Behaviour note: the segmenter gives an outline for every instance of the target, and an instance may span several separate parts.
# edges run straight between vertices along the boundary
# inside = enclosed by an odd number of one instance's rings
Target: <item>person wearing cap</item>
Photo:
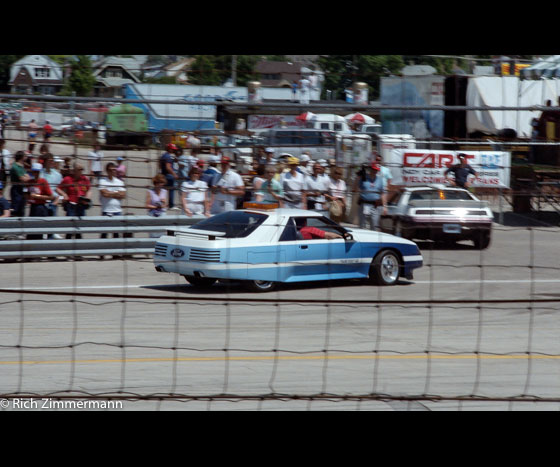
[[[211,186],[212,195],[211,198],[211,214],[216,214],[237,209],[237,198],[245,195],[245,185],[241,176],[231,168],[231,162],[229,156],[222,156],[220,163],[221,167],[221,172],[214,176]]]
[[[379,174],[380,170],[380,166],[374,162],[370,165],[369,172],[362,179],[359,184],[359,198],[358,203],[360,206],[360,228],[365,229],[368,222],[371,230],[379,230],[380,220],[380,215],[379,208],[382,208],[383,215],[387,215],[386,198],[386,192],[383,179]]]
[[[324,168],[318,161],[313,166],[313,171],[312,175],[305,177],[305,182],[304,187],[307,203],[307,209],[322,213],[326,215],[327,210],[325,193],[328,193],[329,187],[329,177],[324,177]]]
[[[41,177],[41,173],[44,167],[39,163],[33,163],[31,169],[32,173],[32,177],[28,182],[28,188],[27,199],[30,206],[29,213],[29,217],[48,217],[49,215],[46,205],[47,203],[56,199],[56,195],[52,191],[47,180]],[[42,239],[42,234],[32,234],[25,237],[28,239]]]
[[[281,181],[284,194],[284,207],[300,209],[306,209],[305,189],[305,176],[297,170],[299,166],[299,159],[296,157],[292,157],[287,160],[289,171],[282,174]]]
[[[275,152],[273,148],[267,147],[264,151],[264,159],[260,160],[259,163],[264,166],[272,164],[271,163],[272,159],[274,159]]]
[[[311,175],[312,173],[312,167],[309,163],[311,160],[311,156],[307,153],[305,152],[300,156],[299,160],[299,164],[298,171],[304,175],[304,176]]]
[[[126,177],[126,167],[124,163],[124,157],[120,156],[116,158],[116,177],[120,180],[124,181],[125,177]]]
[[[10,192],[11,208],[13,217],[25,217],[25,212],[26,202],[25,193],[27,189],[26,184],[31,178],[27,173],[24,166],[24,162],[26,155],[24,151],[17,151],[10,169],[10,179],[11,185]]]
[[[169,143],[166,147],[166,152],[164,152],[160,158],[160,173],[165,176],[167,183],[166,187],[168,191],[168,205],[169,209],[174,209],[175,206],[174,201],[174,192],[175,194],[174,186],[179,177],[174,168],[175,158],[175,154],[178,148],[175,144]]]
[[[5,198],[3,193],[4,187],[4,185],[2,181],[0,181],[0,218],[4,218],[12,216],[11,215],[10,202]]]
[[[476,171],[468,164],[467,159],[467,155],[463,153],[459,153],[457,157],[459,158],[459,163],[452,166],[447,169],[444,173],[445,178],[446,182],[461,188],[467,188],[471,185],[469,181],[469,176],[472,175],[476,178],[478,175]],[[449,174],[454,173],[454,179],[450,179]]]

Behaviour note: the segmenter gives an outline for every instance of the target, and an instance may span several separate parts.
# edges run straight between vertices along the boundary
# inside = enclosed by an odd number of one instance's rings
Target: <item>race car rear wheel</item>
[[[269,292],[275,290],[277,285],[275,282],[268,281],[264,281],[252,280],[251,281],[247,281],[246,286],[247,284],[248,289],[254,292]]]
[[[209,287],[213,285],[216,281],[218,279],[212,278],[201,277],[189,276],[185,275],[184,278],[185,276],[186,281],[190,283],[192,285],[198,287]]]
[[[375,257],[371,265],[369,276],[372,282],[379,285],[393,285],[397,283],[400,275],[400,263],[398,255],[394,251],[388,250],[384,250]]]

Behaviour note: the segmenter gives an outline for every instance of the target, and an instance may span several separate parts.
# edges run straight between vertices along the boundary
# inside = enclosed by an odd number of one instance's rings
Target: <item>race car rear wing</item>
[[[204,237],[208,237],[208,240],[214,240],[218,237],[223,237],[227,234],[225,232],[211,231],[195,229],[179,230],[181,229],[168,229],[166,233],[169,236],[196,237],[194,238]]]

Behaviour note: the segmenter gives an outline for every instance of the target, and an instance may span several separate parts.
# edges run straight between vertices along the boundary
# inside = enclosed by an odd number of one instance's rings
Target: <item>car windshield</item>
[[[475,199],[467,191],[455,190],[420,190],[412,192],[410,197],[410,201],[421,200],[437,200],[441,199],[450,200],[471,200]]]
[[[268,216],[264,214],[244,211],[228,211],[214,216],[197,223],[190,227],[192,229],[205,230],[226,233],[225,238],[241,238],[246,237],[252,233],[257,227],[261,225]]]

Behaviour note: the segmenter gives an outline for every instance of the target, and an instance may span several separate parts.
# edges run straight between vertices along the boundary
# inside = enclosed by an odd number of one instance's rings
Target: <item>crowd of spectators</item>
[[[197,147],[186,151],[170,142],[159,158],[158,171],[146,193],[144,207],[148,215],[160,217],[170,210],[197,219],[244,207],[245,202],[272,204],[282,207],[316,211],[336,221],[344,220],[351,202],[352,190],[359,193],[359,215],[361,228],[370,222],[370,228],[379,229],[379,213],[386,212],[386,195],[390,181],[390,172],[383,166],[379,156],[372,154],[372,162],[352,177],[333,160],[312,160],[309,154],[302,154],[299,158],[287,153],[275,154],[274,148],[260,148],[248,163],[249,170],[238,171],[236,164],[240,162],[222,154],[218,148],[210,154],[202,154]],[[87,165],[75,160],[71,157],[61,158],[51,154],[48,143],[44,142],[37,156],[31,151],[17,151],[13,155],[6,149],[4,140],[0,140],[2,168],[0,172],[0,216],[5,217],[42,217],[62,215],[62,211],[68,216],[85,216],[93,204],[92,198],[96,187],[102,216],[118,216],[123,214],[122,202],[128,194],[125,180],[126,168],[121,157],[106,162],[100,145],[95,144],[87,154]],[[352,178],[356,181],[349,191],[345,180]],[[54,234],[48,238],[61,238]]]
[[[345,180],[349,178],[345,168],[338,166],[335,160],[312,160],[309,154],[304,153],[299,158],[287,153],[275,154],[274,148],[259,148],[249,164],[250,170],[239,173],[235,164],[240,162],[220,153],[219,148],[204,156],[195,148],[191,149],[190,155],[185,155],[183,149],[170,142],[159,160],[159,174],[154,180],[154,186],[147,195],[146,206],[152,215],[163,215],[167,210],[180,211],[187,216],[203,218],[223,212],[241,208],[247,202],[277,205],[283,207],[317,211],[336,221],[345,220],[351,201],[352,194]],[[359,215],[361,227],[368,227],[379,230],[379,215],[386,212],[386,196],[390,187],[391,173],[383,164],[380,156],[374,152],[370,163],[353,176],[356,182],[352,189],[359,194]],[[157,195],[159,202],[157,210],[154,200]]]

